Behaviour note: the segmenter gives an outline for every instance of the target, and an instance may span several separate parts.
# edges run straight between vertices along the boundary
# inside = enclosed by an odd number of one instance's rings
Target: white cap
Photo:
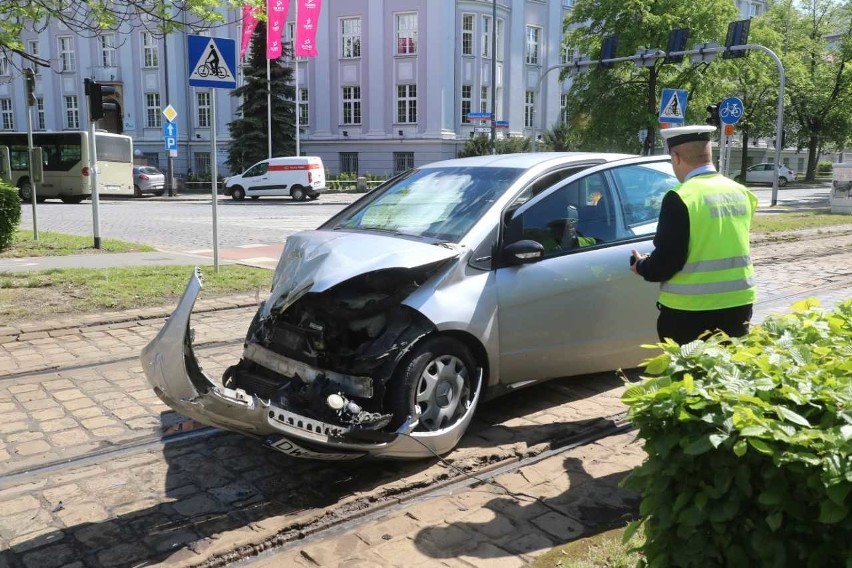
[[[697,141],[704,141],[709,142],[711,133],[716,132],[716,127],[708,125],[694,125],[690,126],[683,126],[661,129],[660,134],[667,143],[669,149],[683,143]]]

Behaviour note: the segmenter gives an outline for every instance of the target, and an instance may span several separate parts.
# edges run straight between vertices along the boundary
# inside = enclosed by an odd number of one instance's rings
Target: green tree
[[[578,134],[578,129],[571,126],[566,122],[559,122],[551,128],[547,130],[543,133],[541,142],[537,145],[537,149],[541,151],[552,151],[561,152],[576,151],[579,146],[580,138]]]
[[[690,91],[687,122],[703,123],[705,106],[729,88],[707,64],[692,65],[686,57],[681,64],[665,64],[659,59],[651,67],[638,68],[631,62],[615,64],[611,69],[596,68],[575,78],[569,91],[568,122],[571,126],[581,124],[586,128],[578,129],[580,147],[586,150],[635,151],[640,148],[636,132],[644,128],[649,132],[642,150],[647,151],[655,147],[659,110],[658,97],[662,88],[682,88]],[[728,23],[738,18],[734,3],[729,0],[708,0],[701,2],[686,2],[674,0],[578,0],[565,23],[565,48],[569,54],[576,48],[580,53],[597,57],[603,37],[614,35],[619,38],[618,55],[634,54],[640,48],[666,48],[669,30],[685,27],[690,29],[689,44],[712,41],[722,43]]]
[[[266,27],[264,22],[259,22],[253,35],[244,84],[231,92],[232,96],[243,98],[237,113],[239,117],[228,124],[231,140],[228,149],[227,165],[232,172],[241,172],[254,163],[269,157],[268,136],[268,93],[266,69]],[[278,59],[270,61],[270,78],[272,109],[272,156],[286,156],[295,154],[295,88],[293,84],[293,68],[284,62],[289,58],[285,47],[285,55]]]
[[[774,5],[768,14],[774,28],[780,31],[783,37],[783,60],[787,76],[787,91],[790,111],[788,115],[789,128],[785,128],[787,144],[794,143],[798,148],[808,148],[807,180],[814,180],[819,153],[828,148],[842,148],[852,132],[852,21],[852,2],[832,0],[809,0],[798,3],[787,0]]]
[[[26,30],[41,31],[54,22],[61,22],[70,30],[86,37],[90,37],[106,31],[125,33],[128,28],[143,26],[158,33],[165,34],[184,27],[184,19],[178,14],[187,14],[186,22],[195,29],[207,27],[224,19],[220,11],[223,7],[238,7],[245,3],[260,6],[264,4],[259,0],[140,0],[122,0],[89,2],[61,1],[1,0],[0,5],[0,52],[19,54],[25,61],[43,66],[49,66],[49,61],[27,53],[21,40],[21,33]]]

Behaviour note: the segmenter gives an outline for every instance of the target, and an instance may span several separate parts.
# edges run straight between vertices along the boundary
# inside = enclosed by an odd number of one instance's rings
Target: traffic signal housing
[[[104,110],[113,110],[116,108],[114,103],[103,103],[103,96],[115,94],[116,91],[114,87],[100,84],[87,78],[84,81],[85,94],[88,96],[89,106],[89,115],[90,121],[96,121],[104,117]]]
[[[709,104],[706,108],[708,115],[705,121],[708,125],[719,127],[721,123],[719,115],[719,108],[718,104]]]
[[[37,102],[35,92],[35,75],[33,69],[27,67],[24,71],[26,90],[26,100],[28,106],[35,106]]]

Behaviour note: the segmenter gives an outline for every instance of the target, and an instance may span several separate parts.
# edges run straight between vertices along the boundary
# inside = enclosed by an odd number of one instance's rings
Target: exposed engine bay
[[[261,305],[247,334],[243,356],[238,364],[227,369],[223,378],[224,387],[239,389],[307,418],[342,426],[349,436],[382,439],[381,430],[388,434],[407,421],[413,421],[418,417],[410,415],[416,407],[394,408],[385,402],[387,386],[401,360],[416,341],[434,330],[434,325],[422,315],[402,302],[445,263],[439,262],[415,268],[393,268],[374,271],[351,278],[324,291],[305,293],[292,303],[282,302],[283,309]]]

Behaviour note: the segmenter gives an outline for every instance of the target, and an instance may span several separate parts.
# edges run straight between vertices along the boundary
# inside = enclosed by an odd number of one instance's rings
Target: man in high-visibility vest
[[[743,186],[716,172],[713,166],[710,138],[715,126],[684,126],[660,130],[667,143],[675,174],[681,183],[666,194],[661,205],[653,253],[643,256],[633,249],[630,270],[651,282],[660,282],[657,329],[660,339],[670,338],[681,344],[687,343],[708,332],[722,331],[733,338],[747,334],[756,294],[754,271],[750,256],[749,237],[751,222],[757,203],[757,197]]]

